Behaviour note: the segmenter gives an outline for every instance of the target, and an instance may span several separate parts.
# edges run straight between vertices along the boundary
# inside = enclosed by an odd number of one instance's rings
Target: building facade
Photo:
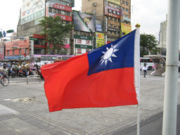
[[[51,53],[47,51],[47,46],[44,41],[44,37],[43,37],[40,35],[42,30],[41,26],[39,24],[41,19],[42,20],[46,15],[46,17],[53,16],[51,17],[60,16],[63,21],[64,24],[72,24],[72,8],[74,5],[74,0],[23,0],[23,4],[21,10],[19,22],[17,28],[17,36],[21,39],[29,38],[31,43],[31,45],[33,45],[34,54],[46,54]],[[70,52],[70,33],[64,40],[64,48],[68,50],[67,52]]]
[[[160,27],[159,38],[159,43],[157,47],[160,48],[160,53],[165,55],[166,53],[166,42],[167,28],[167,20],[165,21],[160,23]]]
[[[21,9],[20,16],[17,29],[17,36],[19,37],[23,37],[30,36],[33,34],[40,34],[41,32],[41,28],[39,25],[40,20],[45,16],[60,16],[64,21],[64,23],[67,23],[72,22],[72,8],[74,5],[74,0],[23,0],[23,3]]]
[[[29,59],[30,57],[30,53],[31,49],[30,44],[30,40],[28,39],[22,40],[18,39],[16,40],[10,41],[6,41],[5,44],[5,59],[8,60],[22,60]]]
[[[5,52],[5,45],[3,41],[1,39],[0,46],[0,60],[4,60]]]
[[[130,32],[131,30],[131,0],[82,0],[82,12],[90,13],[94,15],[97,18],[102,21],[103,29],[104,35],[105,33],[106,43],[111,42],[115,40],[121,36],[126,34]]]
[[[159,43],[157,47],[160,49],[160,54],[165,55],[166,55],[167,43],[167,25],[168,23],[167,18],[166,16],[166,20],[160,23],[159,39]],[[179,43],[179,61],[180,59],[180,41]]]
[[[79,55],[87,52],[92,50],[94,47],[94,34],[95,30],[94,21],[94,16],[86,13],[82,13],[78,11],[73,11],[73,37],[72,39],[73,41],[74,55]]]
[[[120,0],[120,3],[122,4],[120,4],[122,12],[121,21],[121,27],[122,33],[123,35],[129,33],[131,30],[131,0]]]

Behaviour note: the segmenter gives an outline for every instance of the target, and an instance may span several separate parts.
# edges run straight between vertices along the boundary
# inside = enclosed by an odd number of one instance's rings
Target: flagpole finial
[[[136,28],[140,28],[140,24],[136,24],[135,26]]]

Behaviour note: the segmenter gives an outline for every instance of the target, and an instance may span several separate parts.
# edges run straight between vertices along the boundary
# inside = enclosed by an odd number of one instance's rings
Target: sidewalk
[[[16,134],[21,135],[32,135],[36,134],[41,135],[104,135],[102,134],[110,135],[114,133],[115,131],[127,128],[136,124],[137,114],[137,106],[125,106],[106,108],[97,108],[75,109],[67,109],[60,111],[52,113],[48,113],[48,106],[43,87],[43,82],[41,83],[30,83],[30,85],[24,84],[15,83],[11,84],[7,87],[0,88],[0,111],[5,113],[0,113],[0,134],[7,135],[5,134],[12,135]],[[161,113],[163,109],[163,105],[164,77],[157,77],[147,76],[147,78],[143,78],[141,75],[141,101],[140,105],[141,109],[141,122],[156,114]],[[180,99],[180,92],[178,92],[178,96]]]

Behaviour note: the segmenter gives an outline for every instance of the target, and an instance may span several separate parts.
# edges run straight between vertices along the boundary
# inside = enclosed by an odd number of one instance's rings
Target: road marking
[[[18,112],[17,111],[12,109],[0,104],[0,117],[2,115],[13,114],[18,115],[20,113]]]

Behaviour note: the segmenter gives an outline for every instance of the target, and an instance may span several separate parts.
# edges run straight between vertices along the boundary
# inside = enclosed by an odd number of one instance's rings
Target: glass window
[[[65,11],[61,11],[61,14],[64,15],[65,15]]]
[[[54,9],[52,9],[52,13],[56,13],[56,10]]]
[[[27,53],[27,48],[25,48],[24,50],[25,56]]]
[[[9,57],[9,51],[8,49],[7,54]]]
[[[77,44],[81,44],[81,39],[77,39]]]
[[[109,11],[107,12],[112,13],[112,10],[110,9],[107,10]]]
[[[61,14],[61,10],[58,10],[58,13]]]
[[[57,8],[56,11],[57,15],[59,12],[59,10]]]
[[[13,48],[12,52],[13,56],[15,54],[15,50]]]

